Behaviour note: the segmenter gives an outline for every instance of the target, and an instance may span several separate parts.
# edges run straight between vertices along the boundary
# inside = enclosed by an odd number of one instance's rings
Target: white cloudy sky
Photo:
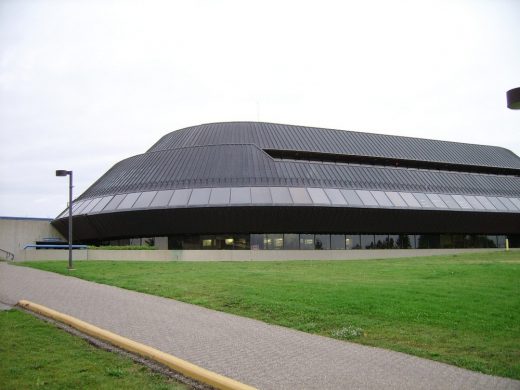
[[[145,151],[164,133],[187,126],[216,121],[256,120],[402,135],[505,146],[520,155],[520,112],[506,109],[505,92],[520,85],[520,0],[300,1],[58,1],[0,0],[0,216],[55,217],[67,204],[67,179],[54,177],[54,169],[74,170],[76,197],[117,161]]]

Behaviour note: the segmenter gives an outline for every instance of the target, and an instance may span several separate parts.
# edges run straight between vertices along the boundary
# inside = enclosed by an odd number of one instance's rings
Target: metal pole
[[[69,218],[68,231],[69,251],[68,268],[69,270],[73,269],[72,256],[72,244],[73,240],[72,235],[73,230],[72,225],[72,210],[73,202],[72,198],[73,186],[73,172],[69,170]]]

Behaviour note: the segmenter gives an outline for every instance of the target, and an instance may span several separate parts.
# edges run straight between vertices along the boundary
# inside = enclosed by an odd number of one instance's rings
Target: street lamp
[[[68,269],[71,270],[73,269],[72,258],[72,205],[73,201],[72,200],[73,178],[73,172],[65,170],[56,170],[56,176],[69,176],[69,215],[68,234],[69,254],[68,265]]]
[[[507,107],[511,109],[520,109],[520,86],[519,88],[515,88],[510,90],[506,92],[507,98]]]

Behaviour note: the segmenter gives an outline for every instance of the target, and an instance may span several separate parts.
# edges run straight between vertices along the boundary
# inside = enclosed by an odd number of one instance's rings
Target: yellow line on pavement
[[[26,309],[66,324],[84,333],[96,338],[103,340],[123,349],[137,354],[160,363],[186,376],[219,389],[228,390],[254,390],[255,388],[200,367],[184,360],[151,347],[134,341],[95,326],[71,316],[64,314],[41,305],[25,300],[19,300],[18,305]]]

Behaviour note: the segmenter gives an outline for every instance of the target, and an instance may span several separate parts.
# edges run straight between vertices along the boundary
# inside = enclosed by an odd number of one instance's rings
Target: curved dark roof
[[[405,160],[437,162],[485,167],[495,167],[520,169],[520,158],[509,150],[500,147],[433,140],[340,130],[257,122],[226,122],[199,125],[171,132],[160,139],[148,152],[175,149],[185,147],[225,144],[253,144],[263,149],[307,151],[332,154],[380,157]]]
[[[113,167],[77,199],[83,199],[131,192],[188,188],[257,186],[270,186],[338,188],[504,196],[518,196],[520,192],[520,158],[510,151],[499,147],[467,144],[345,131],[249,122],[233,122],[202,125],[175,131],[164,136],[145,153],[121,161]],[[459,169],[507,169],[509,175],[455,171]],[[408,161],[416,164],[435,163],[432,169],[420,169],[403,166]],[[376,157],[381,160],[364,160],[343,161],[340,157],[345,155],[363,157]],[[314,161],[297,159],[295,154],[283,155],[284,151],[311,152],[302,156]],[[335,160],[328,160],[330,156],[340,156]],[[381,161],[387,166],[376,165]],[[446,164],[448,171],[441,168]]]

